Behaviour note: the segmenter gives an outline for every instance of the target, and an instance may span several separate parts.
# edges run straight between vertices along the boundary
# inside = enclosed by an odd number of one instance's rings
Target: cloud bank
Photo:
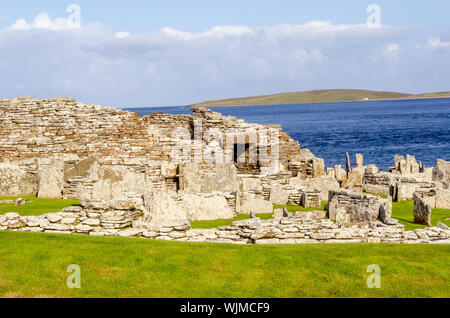
[[[125,30],[113,31],[97,23],[73,29],[65,18],[52,19],[45,13],[41,13],[31,23],[19,18],[11,27],[0,30],[0,69],[3,75],[0,81],[0,98],[28,95],[39,97],[70,96],[82,101],[122,107],[133,106],[185,105],[203,100],[324,88],[359,88],[413,92],[449,90],[450,74],[450,39],[445,36],[431,36],[423,43],[414,43],[419,31],[411,27],[383,26],[379,28],[369,28],[365,25],[337,25],[324,21],[314,21],[299,25],[284,25],[251,28],[246,26],[218,26],[204,32],[192,33],[167,27],[151,34],[133,34]]]

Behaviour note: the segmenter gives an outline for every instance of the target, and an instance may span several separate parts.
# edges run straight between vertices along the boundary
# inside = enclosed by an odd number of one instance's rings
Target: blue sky
[[[81,101],[122,107],[136,106],[185,105],[203,100],[313,89],[338,88],[357,88],[400,91],[416,93],[420,92],[450,90],[450,1],[395,0],[295,1],[254,0],[126,1],[49,1],[16,0],[0,2],[0,70],[4,75],[0,80],[0,98],[28,95],[43,97],[66,95],[74,97]],[[67,6],[75,2],[81,9],[81,28],[66,28]],[[368,15],[366,8],[372,3],[379,5],[382,26],[378,29],[369,28],[365,25]]]
[[[383,12],[383,23],[394,25],[412,25],[429,28],[450,26],[450,1],[444,0],[433,0],[429,1],[417,0],[371,0],[367,1],[355,0],[338,1],[334,0],[303,1],[299,0],[188,0],[127,0],[77,0],[17,0],[13,1],[1,1],[0,9],[1,25],[5,26],[12,23],[19,18],[32,19],[39,13],[46,11],[52,16],[63,16],[66,8],[70,4],[75,3],[81,6],[85,22],[100,22],[113,28],[126,29],[132,32],[143,32],[156,31],[167,26],[193,32],[199,32],[217,25],[228,25],[267,26],[282,24],[301,24],[313,20],[324,20],[339,24],[362,23],[366,21],[367,16],[366,9],[369,4],[375,3],[381,5]]]

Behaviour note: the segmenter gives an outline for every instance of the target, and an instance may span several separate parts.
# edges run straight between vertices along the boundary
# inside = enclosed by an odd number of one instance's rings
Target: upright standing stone
[[[363,155],[361,154],[356,154],[356,167],[358,168],[362,168],[363,166]]]
[[[350,173],[351,169],[350,157],[348,151],[346,154],[346,169],[347,177],[349,173]]]
[[[431,214],[432,210],[430,206],[420,197],[415,192],[414,195],[414,223],[419,224],[431,226]]]
[[[271,189],[270,196],[270,200],[273,204],[278,205],[285,205],[288,203],[290,194],[289,193],[289,192],[278,187],[275,187]]]
[[[400,172],[401,170],[401,162],[404,161],[404,156],[402,155],[395,155],[394,158],[395,166],[395,170],[396,172]]]
[[[61,199],[64,183],[64,159],[38,159],[38,198],[53,199]]]

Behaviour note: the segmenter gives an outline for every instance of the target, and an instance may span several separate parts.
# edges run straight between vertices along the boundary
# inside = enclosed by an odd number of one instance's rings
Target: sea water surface
[[[280,124],[285,132],[300,143],[301,147],[310,149],[315,155],[325,159],[326,167],[332,167],[337,164],[345,165],[345,153],[350,152],[353,163],[355,153],[363,153],[365,164],[374,163],[384,171],[394,164],[394,154],[411,154],[428,167],[435,166],[437,158],[450,160],[450,98],[444,98],[434,99],[347,102],[333,103],[296,104],[286,105],[219,107],[211,109],[226,115],[232,115],[251,123],[270,124]],[[192,114],[188,107],[150,107],[129,109],[137,112],[141,115],[147,115],[153,112],[163,112],[173,114]]]

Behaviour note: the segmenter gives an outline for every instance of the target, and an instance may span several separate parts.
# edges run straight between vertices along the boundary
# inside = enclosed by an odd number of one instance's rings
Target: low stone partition
[[[329,202],[328,206],[329,218],[339,224],[348,224],[364,222],[369,224],[372,222],[379,220],[386,221],[391,218],[392,212],[392,202],[390,198],[386,199],[352,190],[342,190],[340,191],[331,191],[329,195]]]
[[[0,215],[0,230],[16,230],[32,232],[39,232],[67,234],[72,233],[96,235],[115,235],[122,229],[132,226],[132,222],[143,213],[142,203],[137,200],[89,200],[81,202],[81,206],[75,206],[64,208],[62,212],[45,214],[40,216],[20,216],[16,213],[8,213],[4,215]]]
[[[128,203],[112,202],[98,202],[90,202],[83,207],[74,207],[66,208],[63,212],[48,214],[41,216],[26,216],[22,217],[15,213],[8,213],[0,217],[0,230],[73,234],[88,234],[94,236],[109,236],[132,237],[172,241],[225,243],[240,244],[298,244],[321,243],[438,243],[450,244],[450,228],[441,223],[434,227],[405,232],[402,224],[387,225],[379,221],[369,224],[363,223],[341,226],[330,220],[325,218],[326,213],[322,211],[306,212],[298,212],[295,216],[278,219],[263,220],[256,218],[233,222],[231,226],[224,226],[213,229],[190,229],[190,225],[170,226],[146,226],[140,222],[133,222],[133,227],[129,227],[131,218],[139,214],[139,208]]]
[[[233,222],[232,226],[221,227],[214,231],[218,240],[223,242],[245,244],[294,244],[317,243],[361,243],[365,242],[370,243],[450,243],[450,228],[441,223],[436,227],[411,231],[404,231],[404,226],[400,224],[391,225],[387,225],[381,222],[376,222],[370,226],[366,223],[356,224],[350,226],[342,227],[328,219],[314,219],[315,213],[323,213],[323,211],[317,211],[308,215],[302,212],[293,217],[267,220],[253,219]],[[210,238],[204,240],[214,242],[215,239]]]

